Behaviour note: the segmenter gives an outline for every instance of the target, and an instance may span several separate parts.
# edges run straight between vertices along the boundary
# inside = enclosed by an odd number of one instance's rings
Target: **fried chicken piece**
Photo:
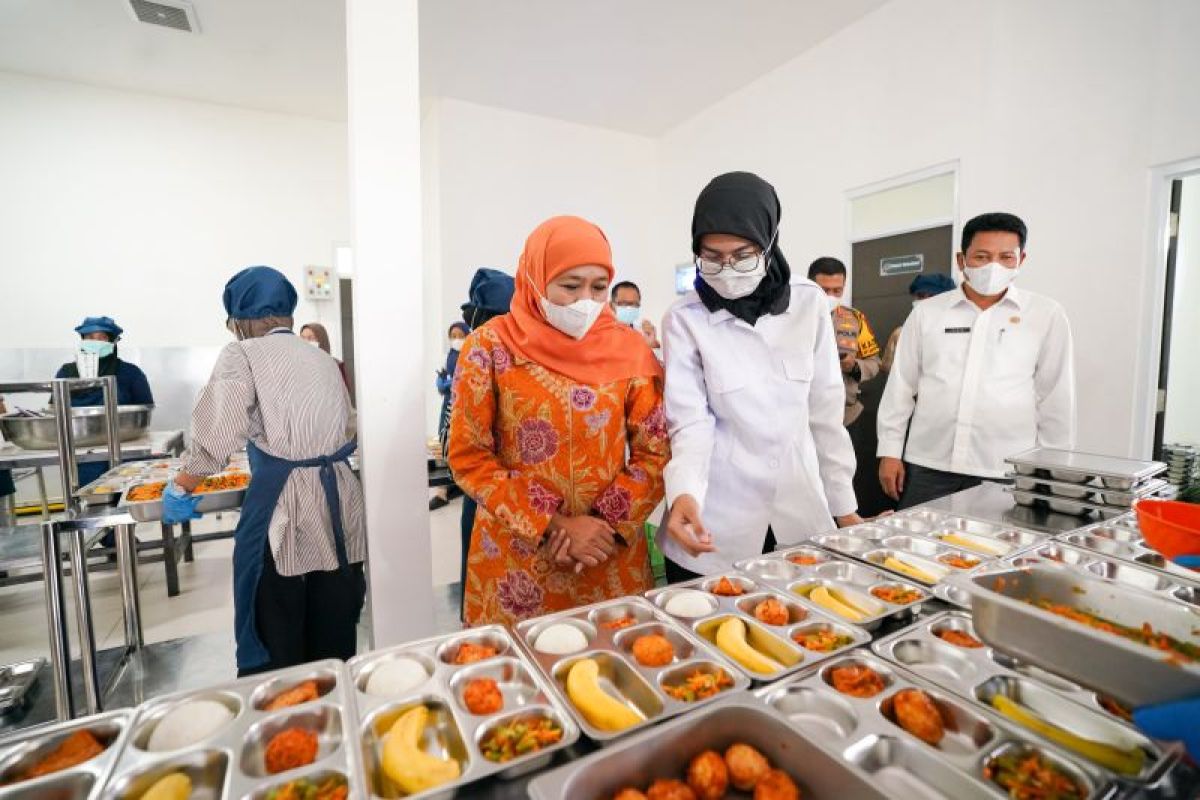
[[[613,798],[613,800],[647,800],[646,794],[634,788],[626,788],[618,792]]]
[[[728,769],[724,760],[719,753],[710,750],[702,753],[694,758],[689,765],[687,776],[687,783],[695,794],[698,800],[721,800],[728,789],[729,779]]]
[[[920,689],[906,689],[897,693],[893,699],[896,722],[908,732],[925,742],[935,746],[939,744],[945,734],[945,725],[940,712],[930,696]]]
[[[657,779],[650,787],[646,793],[647,800],[697,800],[696,796],[690,787],[681,781],[673,779]]]
[[[502,710],[504,702],[502,693],[495,680],[488,678],[480,678],[469,681],[464,689],[463,699],[464,704],[471,713],[477,715],[486,715],[495,713]]]
[[[777,769],[772,769],[764,776],[760,780],[755,788],[753,796],[754,800],[800,800],[801,796],[798,788],[787,773]]]
[[[668,639],[658,634],[648,634],[639,637],[633,642],[632,653],[640,665],[647,667],[660,667],[671,663],[675,657],[674,647]]]
[[[307,680],[277,695],[264,706],[263,711],[272,711],[297,705],[317,699],[319,695],[319,689],[316,680]]]
[[[746,744],[736,743],[726,750],[725,759],[729,772],[731,784],[737,789],[744,791],[751,791],[766,773],[770,771],[770,764],[764,756],[754,748]]]
[[[734,583],[727,577],[722,577],[712,589],[711,592],[715,595],[730,597],[744,595],[744,590],[738,585]]]
[[[983,647],[983,643],[971,635],[963,631],[948,629],[938,632],[936,635],[946,642],[959,647],[973,649]]]
[[[883,691],[885,687],[882,677],[874,670],[865,666],[851,664],[833,669],[830,673],[830,678],[835,689],[844,694],[855,697],[864,698],[872,697]]]
[[[52,751],[35,764],[18,774],[14,782],[24,781],[58,772],[81,764],[97,756],[105,750],[106,746],[101,744],[89,730],[83,729],[74,732],[68,736]]]
[[[790,615],[786,606],[775,598],[768,598],[757,604],[754,610],[755,617],[766,624],[774,626],[786,625],[790,620]]]

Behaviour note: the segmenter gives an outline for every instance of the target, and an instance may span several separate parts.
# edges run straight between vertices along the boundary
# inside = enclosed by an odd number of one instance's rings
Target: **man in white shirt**
[[[1004,458],[1035,446],[1069,449],[1074,446],[1076,425],[1072,336],[1065,312],[1056,301],[1012,286],[1025,260],[1026,226],[1016,215],[991,212],[971,219],[964,228],[957,262],[965,280],[959,288],[920,302],[904,324],[895,361],[878,413],[879,473],[883,490],[905,508],[978,485],[984,480],[1002,479],[1006,471]]]

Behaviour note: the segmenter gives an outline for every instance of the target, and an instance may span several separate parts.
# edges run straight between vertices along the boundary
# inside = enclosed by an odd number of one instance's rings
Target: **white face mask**
[[[725,269],[715,275],[705,275],[701,274],[701,278],[719,295],[728,300],[735,300],[749,295],[754,292],[766,274],[766,258],[761,258],[758,267],[754,271],[746,273],[739,273],[730,269]]]
[[[540,303],[542,311],[548,323],[565,334],[577,340],[583,339],[604,309],[606,304],[587,298],[580,299],[569,305],[564,306],[550,302],[546,297],[540,297]]]
[[[986,297],[998,295],[1005,291],[1018,275],[1019,267],[1010,269],[997,262],[993,262],[981,267],[966,267],[964,271],[966,281],[975,291]]]
[[[825,295],[831,312],[835,311],[843,305],[842,298],[830,295]]]
[[[458,338],[449,338],[449,350],[456,351],[461,349],[463,339]]]
[[[316,340],[306,340],[308,339],[304,340],[310,345],[315,347],[320,348],[320,342]]]

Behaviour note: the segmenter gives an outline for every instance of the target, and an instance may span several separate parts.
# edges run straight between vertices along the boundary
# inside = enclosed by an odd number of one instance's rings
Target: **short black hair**
[[[621,289],[626,288],[632,289],[637,292],[640,302],[641,296],[640,288],[634,283],[630,281],[621,281],[612,286],[610,298],[615,301],[617,294]]]
[[[819,257],[810,264],[808,271],[808,277],[811,281],[816,275],[847,275],[847,269],[843,262],[836,258],[832,257]]]
[[[975,235],[982,232],[1009,232],[1018,235],[1020,249],[1024,252],[1027,239],[1027,226],[1018,216],[1003,212],[991,212],[976,216],[967,222],[962,231],[961,244],[961,251],[965,253],[969,248]]]

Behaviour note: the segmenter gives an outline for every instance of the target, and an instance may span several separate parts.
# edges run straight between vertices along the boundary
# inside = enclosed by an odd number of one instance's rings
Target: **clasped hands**
[[[554,561],[559,567],[572,568],[577,574],[587,568],[598,566],[614,555],[621,542],[614,528],[605,520],[589,516],[570,516],[555,513],[546,529],[546,544]]]

